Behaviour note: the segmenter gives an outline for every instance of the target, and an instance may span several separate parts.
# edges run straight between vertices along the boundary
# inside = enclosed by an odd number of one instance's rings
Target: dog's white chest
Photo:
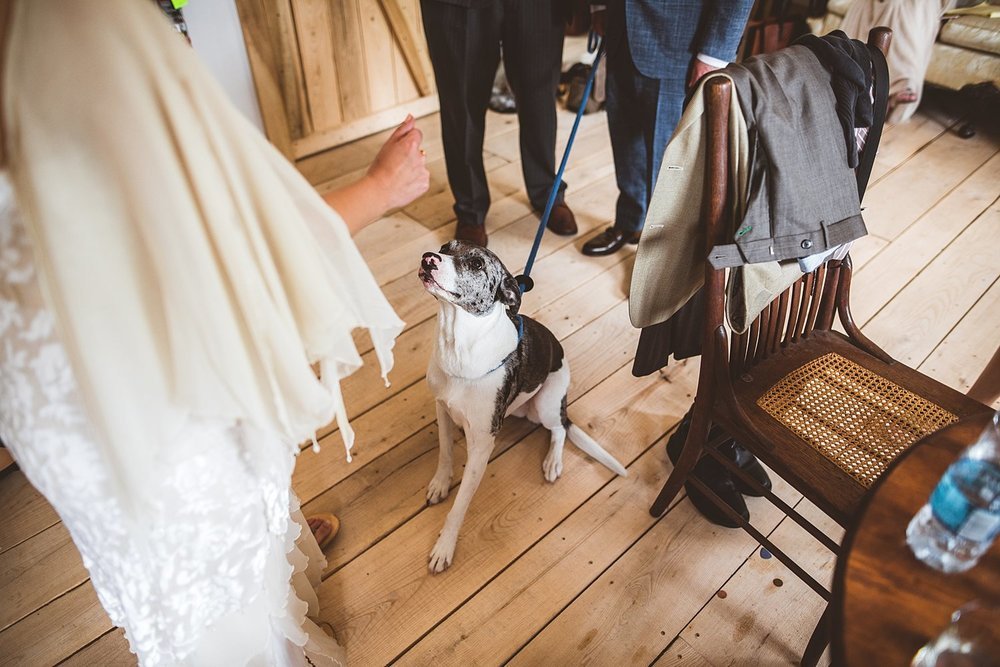
[[[436,399],[444,404],[452,418],[465,428],[470,424],[490,424],[496,405],[496,401],[504,376],[503,370],[499,370],[484,377],[472,379],[466,379],[452,376],[443,372],[438,364],[432,359],[428,369],[427,382]]]

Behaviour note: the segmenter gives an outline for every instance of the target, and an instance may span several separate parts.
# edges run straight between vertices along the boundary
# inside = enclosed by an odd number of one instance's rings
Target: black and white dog
[[[553,482],[561,475],[563,447],[567,435],[580,449],[619,475],[627,475],[625,468],[588,435],[569,421],[565,405],[571,375],[560,343],[548,329],[530,318],[517,314],[521,300],[519,285],[495,254],[484,248],[454,240],[435,252],[424,253],[418,274],[426,290],[439,300],[437,342],[428,365],[427,380],[436,400],[439,435],[439,458],[436,473],[430,482],[426,496],[431,504],[444,500],[449,493],[453,464],[454,425],[462,427],[467,439],[467,461],[456,498],[428,562],[431,572],[441,572],[452,563],[459,531],[470,502],[484,474],[498,432],[506,415],[522,416],[551,430],[550,447],[542,466],[546,481]]]

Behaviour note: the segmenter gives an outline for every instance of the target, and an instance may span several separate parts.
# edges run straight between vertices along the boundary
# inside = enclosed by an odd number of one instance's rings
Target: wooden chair
[[[843,527],[847,525],[871,485],[899,453],[927,434],[961,418],[989,408],[891,358],[859,331],[850,312],[851,262],[849,258],[831,262],[806,275],[770,303],[744,334],[730,336],[724,324],[726,273],[705,263],[706,312],[699,380],[688,436],[676,465],[649,512],[660,517],[687,481],[693,484],[824,599],[830,600],[830,592],[690,473],[702,455],[711,456],[744,481],[761,491],[771,502],[835,554],[839,545],[774,494],[766,492],[715,448],[730,435]],[[729,200],[727,128],[731,83],[720,77],[706,83],[707,128],[706,195],[702,212],[709,247],[730,242]],[[802,665],[814,665],[828,642],[828,609],[822,616],[802,658]],[[889,29],[877,28],[869,34],[869,43],[886,52],[891,36]],[[707,442],[711,424],[719,424],[726,433]],[[847,335],[832,330],[836,314]]]

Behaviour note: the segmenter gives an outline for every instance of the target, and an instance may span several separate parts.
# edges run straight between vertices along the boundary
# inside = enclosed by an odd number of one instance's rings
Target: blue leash
[[[516,276],[522,294],[531,290],[534,285],[533,280],[529,277],[553,207],[562,182],[563,176],[579,125],[589,99],[597,70],[604,52],[603,41],[592,31],[588,37],[588,52],[593,53],[596,49],[596,55],[584,89],[583,96],[557,173],[551,189],[548,198],[523,274]]]

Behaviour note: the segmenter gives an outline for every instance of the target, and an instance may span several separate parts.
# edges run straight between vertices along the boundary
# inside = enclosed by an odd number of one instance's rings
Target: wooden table
[[[946,469],[967,445],[975,441],[992,415],[987,413],[965,419],[926,437],[898,458],[880,479],[845,537],[835,571],[832,604],[832,656],[834,665],[857,666],[907,666],[918,649],[946,628],[954,611],[974,598],[1000,604],[1000,540],[986,553],[975,567],[965,573],[946,575],[926,566],[914,557],[905,541],[905,531],[910,520],[928,499],[932,490]]]

